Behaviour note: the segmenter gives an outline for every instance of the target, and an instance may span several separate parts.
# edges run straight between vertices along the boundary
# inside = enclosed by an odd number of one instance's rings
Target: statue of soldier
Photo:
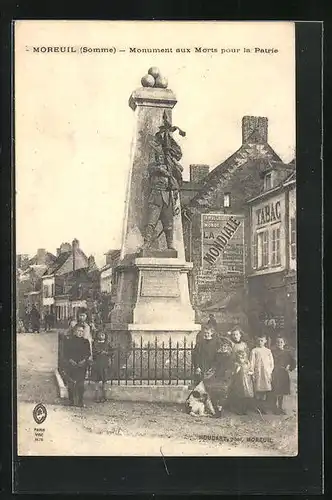
[[[156,226],[159,220],[161,221],[167,244],[167,249],[174,249],[173,242],[173,235],[174,217],[179,209],[177,205],[179,194],[179,189],[182,182],[182,175],[183,167],[177,162],[182,156],[181,149],[170,134],[178,129],[181,136],[186,134],[177,127],[173,127],[167,119],[165,112],[163,119],[164,123],[155,135],[151,145],[154,150],[154,160],[148,167],[150,187],[150,192],[148,200],[148,208],[147,223],[144,236],[144,247],[148,248],[152,241]]]

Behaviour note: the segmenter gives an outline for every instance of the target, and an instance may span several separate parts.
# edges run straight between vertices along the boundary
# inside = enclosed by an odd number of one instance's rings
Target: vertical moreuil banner
[[[202,260],[200,282],[204,282],[204,280],[221,282],[219,281],[230,280],[236,282],[243,282],[245,270],[244,229],[244,217],[240,215],[231,215],[218,213],[201,214],[202,254]]]

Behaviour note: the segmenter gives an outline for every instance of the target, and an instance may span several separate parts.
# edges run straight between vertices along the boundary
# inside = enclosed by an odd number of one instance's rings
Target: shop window
[[[269,263],[269,235],[267,230],[259,232],[258,235],[258,241],[257,239],[258,247],[258,267],[261,268],[268,267]]]
[[[290,220],[290,251],[291,259],[296,259],[296,221],[295,217],[292,217]]]
[[[229,208],[231,205],[231,195],[228,191],[228,193],[225,193],[224,196],[223,204],[224,208]]]
[[[271,264],[272,266],[276,266],[280,265],[281,260],[280,251],[280,228],[273,228],[271,232]]]

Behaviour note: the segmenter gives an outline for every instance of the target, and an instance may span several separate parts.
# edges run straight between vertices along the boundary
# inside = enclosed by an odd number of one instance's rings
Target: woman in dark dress
[[[222,410],[226,407],[228,398],[230,384],[231,384],[234,362],[232,348],[232,343],[227,337],[220,337],[218,340],[218,344],[213,368],[209,374],[204,379],[204,384],[210,397],[217,416],[221,416]]]
[[[83,407],[84,383],[88,360],[90,356],[90,348],[89,341],[83,337],[84,333],[84,329],[81,325],[76,325],[73,330],[73,335],[66,339],[64,345],[64,355],[66,362],[66,374],[68,382],[68,395],[70,404],[77,406]]]
[[[284,414],[286,413],[283,407],[283,397],[290,394],[290,379],[289,372],[295,369],[296,365],[295,360],[290,351],[285,349],[285,341],[283,337],[277,337],[275,345],[272,349],[272,353],[274,360],[274,368],[272,374],[272,401],[274,413],[279,414]]]
[[[105,333],[103,331],[99,331],[96,338],[93,342],[92,349],[93,364],[92,365],[92,379],[95,383],[95,398],[96,402],[102,402],[106,401],[106,397],[105,384],[108,379],[109,353],[109,348]]]

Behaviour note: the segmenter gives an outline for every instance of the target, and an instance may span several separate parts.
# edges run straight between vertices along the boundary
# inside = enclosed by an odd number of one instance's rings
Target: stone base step
[[[183,404],[186,400],[190,393],[191,389],[187,384],[177,384],[175,380],[170,384],[163,384],[159,381],[153,385],[148,385],[147,381],[143,381],[140,385],[135,385],[130,382],[126,385],[125,381],[121,381],[119,386],[116,380],[112,385],[110,381],[106,383],[106,394],[108,400],[143,402],[153,402],[176,403]],[[55,375],[59,391],[60,398],[68,399],[68,392],[60,373],[56,369]],[[94,383],[86,380],[84,397],[87,401],[93,399],[95,394],[95,387]]]

